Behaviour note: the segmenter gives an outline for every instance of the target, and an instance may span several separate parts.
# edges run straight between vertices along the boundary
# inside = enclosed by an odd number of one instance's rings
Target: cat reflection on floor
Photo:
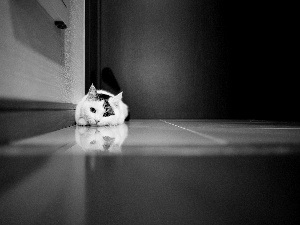
[[[75,138],[78,145],[82,147],[85,152],[104,153],[121,153],[121,147],[123,143],[127,137],[128,133],[128,128],[126,124],[122,124],[118,126],[106,126],[102,127],[88,126],[77,126],[75,133]]]

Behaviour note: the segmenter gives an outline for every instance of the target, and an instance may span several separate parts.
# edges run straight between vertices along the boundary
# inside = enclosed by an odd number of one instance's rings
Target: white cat
[[[128,115],[128,107],[122,100],[122,92],[115,96],[107,91],[101,90],[97,90],[92,84],[87,95],[85,95],[82,99],[77,105],[75,113],[75,120],[78,125],[84,126],[88,125],[95,126],[106,126],[123,124],[125,119]]]

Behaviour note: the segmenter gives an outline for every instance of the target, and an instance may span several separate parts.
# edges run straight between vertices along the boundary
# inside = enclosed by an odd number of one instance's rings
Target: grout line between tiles
[[[272,127],[265,127],[263,128],[246,128],[249,129],[254,129],[269,130],[300,130],[300,128],[296,127],[298,128],[286,127],[280,127],[282,128],[278,127],[280,128]]]
[[[160,121],[165,123],[179,128],[185,130],[189,132],[205,138],[208,139],[212,140],[213,141],[218,143],[219,144],[225,145],[228,144],[227,141],[222,139],[216,138],[212,136],[208,135],[198,132],[194,131],[184,127],[179,126],[175,124],[168,122],[164,120],[160,120]]]

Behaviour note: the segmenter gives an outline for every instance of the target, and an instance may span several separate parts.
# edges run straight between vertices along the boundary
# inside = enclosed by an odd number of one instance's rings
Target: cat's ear
[[[119,93],[118,95],[114,96],[114,99],[118,100],[118,101],[122,100],[123,94],[123,92]]]
[[[117,95],[111,98],[110,99],[110,103],[116,105],[114,106],[118,106],[120,101],[121,101],[123,96],[123,92],[122,92]]]
[[[96,98],[97,94],[97,91],[93,84],[92,84],[89,90],[88,95],[88,99],[92,99]]]

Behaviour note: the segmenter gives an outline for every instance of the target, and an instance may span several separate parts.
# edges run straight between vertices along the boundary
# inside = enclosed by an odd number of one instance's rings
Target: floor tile
[[[300,164],[299,126],[297,124],[254,121],[193,120],[132,120],[128,123],[113,127],[70,127],[46,134],[14,142],[0,148],[0,224],[78,224],[82,225],[105,224],[214,224],[300,224],[298,217],[300,180],[298,169]]]
[[[259,122],[259,121],[254,122],[244,121],[204,121],[191,121],[169,120],[168,123],[202,134],[208,135],[214,138],[225,140],[229,144],[300,144],[300,125],[292,123],[283,123],[263,121]]]

